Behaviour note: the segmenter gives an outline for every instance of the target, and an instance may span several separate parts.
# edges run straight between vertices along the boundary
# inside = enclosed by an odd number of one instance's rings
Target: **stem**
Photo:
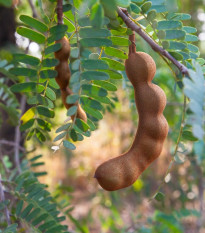
[[[170,162],[168,168],[166,172],[163,180],[156,190],[154,195],[151,197],[149,201],[151,201],[159,191],[165,182],[165,179],[167,175],[171,172],[174,162],[174,157],[176,156],[178,149],[178,148],[182,134],[184,126],[185,117],[186,109],[186,97],[184,94],[184,97],[183,110],[181,123],[179,133],[176,144],[175,148],[174,153]]]
[[[126,9],[120,8],[118,6],[118,14],[122,19],[125,23],[127,26],[127,27],[131,29],[137,33],[150,45],[153,50],[157,52],[163,56],[167,58],[180,70],[182,74],[189,76],[188,70],[186,66],[185,66],[179,62],[173,57],[165,50],[161,47],[147,35],[143,31],[138,25],[133,22],[133,20],[128,13]]]
[[[33,14],[33,17],[36,18],[38,17],[38,15],[32,0],[28,0],[30,6]]]
[[[15,144],[14,151],[14,159],[19,175],[21,172],[20,162],[19,153],[19,148],[21,140],[20,124],[20,120],[19,123],[16,127],[15,130],[15,135],[14,140]],[[23,114],[25,110],[26,102],[26,97],[24,94],[21,98],[20,104],[21,108],[21,114]]]
[[[63,0],[58,0],[57,3],[57,16],[58,24],[63,24]]]

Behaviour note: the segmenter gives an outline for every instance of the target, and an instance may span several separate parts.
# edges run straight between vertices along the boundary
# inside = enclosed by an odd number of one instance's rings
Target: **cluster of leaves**
[[[37,178],[38,177],[46,174],[46,172],[33,172],[29,169],[32,167],[37,167],[42,166],[45,162],[38,162],[42,155],[38,155],[29,160],[23,160],[21,165],[22,173],[19,175],[15,175],[16,171],[13,172],[7,182],[9,187],[10,185],[14,185],[14,190],[10,192],[15,199],[16,206],[14,214],[12,211],[12,217],[15,222],[21,223],[26,222],[30,229],[35,229],[39,232],[51,232],[55,233],[60,232],[67,232],[67,226],[60,223],[65,220],[65,216],[60,215],[59,206],[61,211],[65,208],[64,213],[69,214],[70,210],[68,207],[70,203],[62,204],[64,203],[59,204],[56,201],[46,189],[46,185],[40,183]],[[9,226],[2,231],[5,232],[17,232],[17,229],[23,229],[20,224],[15,223]],[[1,202],[0,207],[2,211],[6,207],[10,209],[10,205],[15,203],[12,203],[7,200],[3,201],[5,202]]]
[[[18,109],[19,105],[18,101],[15,95],[11,91],[8,86],[8,81],[7,77],[8,77],[12,80],[16,80],[16,77],[10,74],[9,71],[9,70],[11,67],[6,60],[2,60],[0,63],[0,73],[1,77],[0,82],[0,97],[1,101],[0,104],[0,108],[4,110],[8,115],[9,116],[8,121],[10,124],[15,125],[18,123],[19,115]],[[2,124],[1,119],[1,115],[0,118],[0,125]],[[2,113],[1,111],[0,115]]]

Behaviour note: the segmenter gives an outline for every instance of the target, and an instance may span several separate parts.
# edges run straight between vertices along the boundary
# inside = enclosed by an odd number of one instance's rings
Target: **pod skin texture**
[[[152,83],[156,70],[156,66],[154,61],[151,56],[143,52],[135,52],[135,46],[130,46],[128,59],[125,62],[126,73],[133,86],[135,93],[135,101],[139,116],[138,127],[135,138],[131,147],[126,153],[105,162],[98,167],[94,176],[98,181],[102,188],[108,191],[113,191],[127,187],[133,184],[141,174],[160,154],[162,150],[163,144],[168,133],[168,124],[163,114],[166,103],[166,97],[164,91],[158,86]]]
[[[66,101],[67,96],[73,94],[69,87],[69,84],[71,75],[68,63],[68,61],[70,54],[70,45],[69,40],[65,37],[63,37],[63,38],[57,41],[56,42],[56,43],[60,43],[62,47],[61,48],[60,50],[54,53],[56,59],[57,58],[59,60],[59,64],[55,67],[55,69],[58,73],[58,74],[55,79],[59,86],[61,90],[61,93],[62,101],[65,107],[68,109],[76,104],[67,104]],[[76,117],[81,119],[86,122],[87,120],[87,115],[79,104],[77,104],[77,114]],[[71,117],[73,121],[74,119],[74,115],[72,115]]]

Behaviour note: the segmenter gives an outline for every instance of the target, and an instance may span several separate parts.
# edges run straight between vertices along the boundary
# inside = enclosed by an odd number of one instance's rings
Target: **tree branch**
[[[58,24],[63,24],[63,0],[58,0],[57,3],[57,14]]]
[[[32,0],[28,0],[30,6],[33,14],[34,19],[35,18],[39,17],[38,16],[37,12]]]
[[[118,14],[122,19],[125,23],[127,26],[127,27],[136,32],[140,36],[150,45],[152,49],[168,59],[179,69],[182,74],[189,76],[188,70],[186,66],[185,66],[179,62],[173,57],[165,50],[161,47],[154,41],[142,31],[142,29],[132,21],[130,16],[127,11],[127,9],[122,8],[118,7]]]
[[[16,147],[19,147],[19,150],[23,152],[27,151],[24,149],[26,148],[21,147],[23,146],[18,145],[11,141],[9,141],[2,139],[1,141],[0,139],[0,144],[3,144]]]

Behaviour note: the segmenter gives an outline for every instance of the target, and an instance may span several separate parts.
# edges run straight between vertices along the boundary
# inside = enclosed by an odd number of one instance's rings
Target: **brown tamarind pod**
[[[100,165],[97,169],[94,176],[98,181],[102,188],[109,191],[113,191],[127,187],[133,184],[142,173],[161,153],[164,141],[168,133],[168,124],[163,114],[166,103],[166,97],[164,91],[158,86],[152,83],[156,70],[156,66],[154,61],[151,56],[143,52],[135,52],[135,43],[129,46],[129,54],[128,58],[125,62],[126,73],[133,86],[135,94],[135,101],[139,116],[138,128],[132,145],[127,152],[119,156],[109,160]],[[129,40],[134,41],[134,35],[131,35]]]
[[[68,61],[70,54],[70,45],[69,40],[65,37],[63,37],[63,38],[55,42],[61,44],[61,49],[58,51],[54,53],[56,58],[59,60],[59,64],[55,67],[55,69],[58,73],[58,74],[55,79],[61,90],[61,94],[63,103],[66,108],[68,109],[73,106],[76,105],[77,105],[77,112],[76,117],[81,119],[86,122],[87,120],[87,116],[85,112],[80,105],[80,104],[73,103],[75,104],[67,104],[66,101],[67,96],[71,95],[73,94],[69,87],[69,85],[71,74],[68,63]],[[71,118],[74,119],[74,115],[72,115]]]

